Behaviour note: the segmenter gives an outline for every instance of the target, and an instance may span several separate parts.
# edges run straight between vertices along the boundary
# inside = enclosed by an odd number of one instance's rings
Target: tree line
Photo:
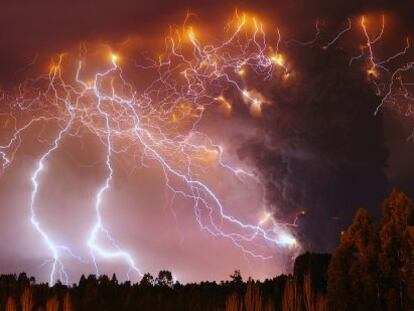
[[[0,310],[15,311],[131,310],[230,311],[268,311],[275,310],[290,311],[361,310],[414,310],[414,213],[412,201],[400,191],[393,191],[383,204],[383,216],[379,225],[374,224],[369,214],[363,209],[358,210],[349,228],[341,234],[340,243],[332,255],[324,254],[306,253],[297,257],[295,261],[292,274],[279,276],[261,281],[257,281],[250,278],[244,281],[238,269],[231,275],[229,281],[182,284],[174,281],[170,271],[163,270],[155,277],[147,272],[139,283],[119,282],[114,274],[110,279],[107,275],[81,277],[78,283],[71,286],[64,285],[59,282],[52,286],[45,283],[36,283],[35,279],[23,273],[18,274],[0,275]]]

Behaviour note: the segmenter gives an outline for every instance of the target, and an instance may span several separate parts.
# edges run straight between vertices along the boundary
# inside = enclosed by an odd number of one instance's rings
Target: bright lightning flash
[[[230,114],[237,100],[229,100],[227,94],[231,89],[249,109],[253,116],[259,117],[268,101],[259,91],[248,85],[250,77],[269,80],[276,76],[287,78],[289,73],[285,53],[280,53],[281,37],[278,29],[274,49],[270,46],[261,23],[257,19],[246,14],[241,16],[237,14],[229,24],[233,30],[223,42],[217,45],[207,44],[203,45],[201,36],[191,27],[184,26],[183,31],[174,30],[166,40],[166,48],[162,57],[135,65],[140,70],[149,71],[157,76],[143,91],[138,92],[124,77],[118,54],[111,53],[104,70],[97,72],[90,81],[83,78],[85,64],[79,60],[76,73],[62,75],[64,55],[60,55],[58,62],[52,64],[48,75],[42,76],[21,87],[17,95],[2,94],[2,116],[7,115],[7,124],[12,124],[10,139],[0,147],[0,158],[3,170],[10,167],[23,139],[22,135],[36,124],[55,123],[59,129],[37,162],[31,174],[32,189],[29,206],[31,223],[50,251],[52,265],[48,281],[53,284],[58,278],[67,283],[69,278],[64,267],[62,253],[66,253],[72,258],[81,262],[88,262],[72,252],[69,246],[58,244],[41,223],[37,213],[40,209],[37,198],[41,187],[41,177],[49,158],[54,156],[68,136],[81,138],[84,133],[91,133],[104,148],[106,177],[95,193],[95,220],[85,241],[97,273],[99,274],[98,259],[119,259],[128,266],[127,277],[142,275],[132,255],[119,244],[106,226],[102,214],[104,200],[110,190],[114,175],[113,157],[133,151],[139,151],[136,167],[146,167],[146,162],[150,160],[156,163],[162,170],[166,188],[174,198],[178,196],[191,201],[196,221],[200,228],[213,236],[226,239],[245,254],[262,259],[272,258],[275,249],[300,248],[291,228],[297,224],[278,223],[269,210],[256,224],[230,214],[220,198],[206,181],[205,176],[213,162],[225,173],[226,172],[239,179],[246,178],[256,181],[260,179],[255,173],[226,163],[225,148],[214,143],[210,137],[199,131],[197,126],[207,109],[213,109],[217,104],[224,113]],[[391,73],[390,83],[379,84],[380,72],[391,72],[385,66],[406,53],[409,47],[408,39],[404,50],[382,61],[376,60],[373,47],[381,38],[384,31],[384,17],[379,35],[370,36],[364,16],[360,24],[366,42],[361,46],[361,54],[351,59],[350,64],[359,59],[367,60],[369,78],[375,82],[381,94],[386,93],[381,104],[393,103],[401,97],[408,101],[414,101],[410,88],[414,84],[403,81],[402,74],[414,69],[414,63],[410,62]],[[342,30],[331,41],[320,45],[322,49],[330,48],[351,29],[352,23],[348,18],[348,27]],[[322,30],[317,22],[315,39],[305,42],[290,40],[303,46],[314,46],[319,42]],[[99,244],[102,238],[109,242],[110,247]]]

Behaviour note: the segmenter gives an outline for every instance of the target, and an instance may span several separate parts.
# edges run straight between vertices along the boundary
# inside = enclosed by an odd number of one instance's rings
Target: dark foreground
[[[308,310],[414,310],[414,212],[412,202],[403,193],[394,191],[383,205],[383,218],[376,227],[367,212],[362,209],[358,210],[350,227],[342,233],[340,244],[332,255],[307,253],[296,258],[292,275],[283,275],[263,281],[243,280],[237,269],[231,276],[231,280],[219,283],[209,282],[182,285],[178,282],[174,283],[170,271],[160,271],[156,278],[147,273],[139,284],[123,283],[118,282],[115,275],[110,278],[104,275],[98,277],[91,275],[86,278],[82,276],[79,283],[69,287],[58,283],[51,287],[47,284],[37,284],[33,278],[29,278],[25,275],[0,275],[0,310],[13,311],[44,310],[48,311],[95,310],[164,310],[196,311],[200,310],[253,311],[281,310],[285,311]]]

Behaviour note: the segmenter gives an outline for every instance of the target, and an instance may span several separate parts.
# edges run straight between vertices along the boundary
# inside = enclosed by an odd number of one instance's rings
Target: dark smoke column
[[[266,184],[266,197],[278,218],[292,222],[296,214],[303,210],[307,213],[298,221],[300,236],[305,247],[318,251],[329,251],[335,244],[342,229],[348,225],[356,209],[365,206],[374,215],[378,215],[380,211],[371,209],[377,207],[384,196],[387,186],[384,170],[387,158],[387,151],[384,145],[382,115],[373,116],[379,101],[361,68],[348,66],[349,56],[337,50],[323,50],[317,47],[292,47],[288,54],[295,62],[291,77],[286,81],[279,81],[272,92],[272,105],[266,106],[260,126],[263,135],[259,138],[249,139],[239,150],[240,157],[249,159],[255,162]]]

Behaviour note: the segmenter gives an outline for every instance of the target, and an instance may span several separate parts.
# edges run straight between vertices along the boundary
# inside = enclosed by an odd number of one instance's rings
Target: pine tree
[[[383,219],[379,231],[379,235],[381,247],[379,261],[382,278],[381,294],[384,309],[389,310],[409,310],[414,304],[414,248],[413,203],[402,193],[394,190],[389,197],[384,203],[383,208]]]
[[[287,278],[283,294],[282,303],[282,311],[295,311],[300,310],[300,304],[301,298],[297,284],[297,283],[296,279],[291,276]]]
[[[72,305],[72,301],[71,296],[69,291],[67,291],[64,298],[63,303],[63,311],[71,311],[73,310]]]
[[[30,287],[26,287],[23,292],[21,296],[20,303],[21,301],[21,310],[24,311],[32,311],[33,307],[33,303],[32,294]]]
[[[356,214],[351,225],[346,232],[342,235],[340,244],[333,254],[328,272],[328,299],[329,309],[336,310],[377,310],[379,305],[378,292],[378,284],[379,284],[377,263],[378,253],[378,243],[371,219],[367,212],[363,209],[359,209]]]
[[[57,297],[56,296],[52,296],[54,297],[48,299],[46,303],[46,311],[59,311],[59,301]]]
[[[315,310],[320,311],[324,311],[328,310],[327,299],[327,298],[326,294],[324,294],[320,293],[316,295],[316,301]]]
[[[275,309],[275,307],[273,301],[270,299],[268,299],[265,305],[264,310],[265,311],[274,311]]]
[[[17,311],[15,300],[10,296],[9,296],[7,300],[6,305],[5,311]]]
[[[316,311],[316,307],[315,294],[312,287],[312,282],[310,273],[306,273],[303,279],[303,289],[302,287],[303,294],[303,298],[305,309],[308,311]]]
[[[351,289],[349,285],[351,284],[351,277],[348,270],[351,263],[353,251],[350,244],[341,243],[339,247],[335,251],[332,257],[328,270],[328,304],[330,309],[340,311],[351,310],[353,297]]]
[[[170,271],[166,270],[160,270],[158,276],[155,281],[155,283],[159,286],[164,287],[168,287],[172,288],[173,286],[173,279],[172,274]]]
[[[235,270],[233,274],[230,275],[231,281],[232,283],[237,284],[238,284],[238,285],[243,283],[243,278],[242,278],[240,270]]]
[[[247,287],[244,298],[244,302],[245,310],[248,311],[261,311],[263,310],[263,306],[261,293],[259,285],[254,282],[254,281],[250,279],[247,283]]]
[[[145,287],[151,287],[153,286],[155,281],[154,282],[154,277],[149,273],[145,273],[140,282],[140,286]]]
[[[118,285],[118,281],[115,273],[114,272],[111,279],[111,283],[114,285]]]
[[[227,298],[226,302],[226,306],[225,311],[243,311],[243,305],[242,301],[237,293],[233,293]]]

